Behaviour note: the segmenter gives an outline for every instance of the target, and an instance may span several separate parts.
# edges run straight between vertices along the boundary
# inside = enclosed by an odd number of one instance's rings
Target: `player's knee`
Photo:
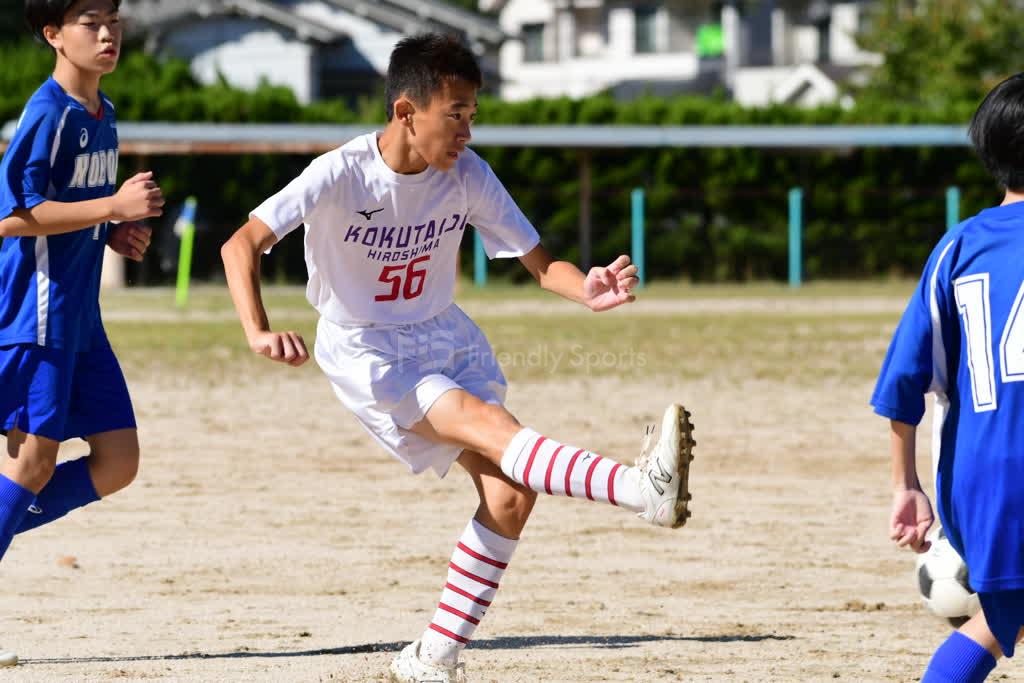
[[[130,485],[135,479],[138,473],[140,460],[139,448],[137,443],[124,444],[114,453],[105,452],[101,454],[94,453],[91,457],[94,461],[91,470],[97,494],[101,497],[105,497]]]
[[[512,523],[521,528],[526,522],[533,508],[537,498],[537,492],[519,487],[510,489],[503,493],[493,502],[496,509],[492,512],[495,516]]]
[[[34,491],[39,491],[49,482],[54,473],[56,465],[55,459],[37,454],[25,453],[14,461],[17,480],[24,486]]]
[[[140,454],[138,446],[136,444],[133,448],[127,448],[116,460],[116,464],[111,473],[110,483],[112,490],[111,492],[125,488],[133,482],[136,478],[138,473],[140,461]]]

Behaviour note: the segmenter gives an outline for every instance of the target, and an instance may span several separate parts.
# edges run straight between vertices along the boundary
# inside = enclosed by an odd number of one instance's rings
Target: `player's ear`
[[[394,103],[394,118],[398,119],[401,124],[408,126],[412,124],[412,116],[415,112],[415,107],[411,100],[401,95]]]
[[[42,35],[48,44],[56,50],[60,50],[62,46],[61,33],[60,27],[53,25],[48,25],[42,28]]]

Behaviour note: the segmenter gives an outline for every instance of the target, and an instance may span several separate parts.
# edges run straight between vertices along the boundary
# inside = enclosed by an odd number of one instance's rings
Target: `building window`
[[[634,15],[635,52],[639,54],[657,53],[657,41],[656,22],[658,11],[657,6],[639,6],[635,8]]]
[[[524,47],[524,62],[539,62],[544,61],[544,24],[527,24],[522,26],[522,36]]]

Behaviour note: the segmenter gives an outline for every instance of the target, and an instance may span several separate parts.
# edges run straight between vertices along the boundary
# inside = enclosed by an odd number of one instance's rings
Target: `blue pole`
[[[482,239],[478,231],[474,230],[474,282],[477,287],[482,287],[486,285],[487,277],[487,258]]]
[[[639,288],[643,288],[645,284],[645,257],[644,192],[643,188],[636,188],[631,192],[632,214],[632,260],[638,271]]]
[[[789,192],[789,286],[795,288],[801,286],[802,278],[801,268],[802,264],[802,229],[803,225],[802,206],[802,197],[803,193],[801,188],[792,188]]]
[[[947,231],[952,230],[960,221],[960,192],[959,188],[955,186],[947,187],[946,194],[946,217]]]

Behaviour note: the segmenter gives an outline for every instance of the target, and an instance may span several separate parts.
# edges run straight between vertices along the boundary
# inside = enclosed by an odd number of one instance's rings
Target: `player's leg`
[[[121,429],[90,436],[85,439],[90,447],[90,455],[60,463],[49,482],[38,495],[29,515],[25,516],[15,533],[22,533],[59,519],[72,511],[98,501],[128,486],[137,474],[139,462],[139,447],[136,429]]]
[[[922,679],[922,683],[979,683],[985,680],[1004,654],[1012,657],[1014,644],[1024,638],[1024,630],[1021,626],[1024,621],[1024,591],[1010,591],[998,593],[983,593],[979,595],[984,608],[950,635],[935,652]]]
[[[139,463],[139,447],[132,405],[123,374],[111,349],[105,346],[92,351],[76,354],[68,403],[68,416],[64,431],[66,438],[84,437],[90,448],[90,455],[64,462],[57,466],[52,478],[38,496],[30,514],[23,519],[16,533],[22,533],[61,518],[71,511],[95,502],[125,487],[135,479]]]
[[[682,526],[688,516],[688,473],[694,444],[689,415],[681,406],[672,405],[665,412],[660,431],[650,434],[637,467],[630,467],[581,448],[561,443],[523,427],[504,407],[484,402],[467,391],[456,389],[445,393],[435,400],[423,419],[411,427],[411,431],[433,440],[453,444],[478,453],[499,467],[512,480],[537,492],[603,501],[634,511],[653,524],[674,527]]]
[[[0,464],[0,558],[5,553],[13,537],[34,504],[38,493],[45,487],[54,473],[60,442],[44,437],[27,433],[16,427],[12,427],[7,435],[7,445],[5,456]]]
[[[392,680],[402,683],[423,680],[456,680],[458,659],[493,600],[524,526],[536,500],[536,493],[510,480],[497,465],[475,452],[464,451],[457,460],[474,481],[480,500],[479,507],[460,537],[449,563],[447,577],[436,612],[421,638],[410,645],[396,658],[391,667]]]

